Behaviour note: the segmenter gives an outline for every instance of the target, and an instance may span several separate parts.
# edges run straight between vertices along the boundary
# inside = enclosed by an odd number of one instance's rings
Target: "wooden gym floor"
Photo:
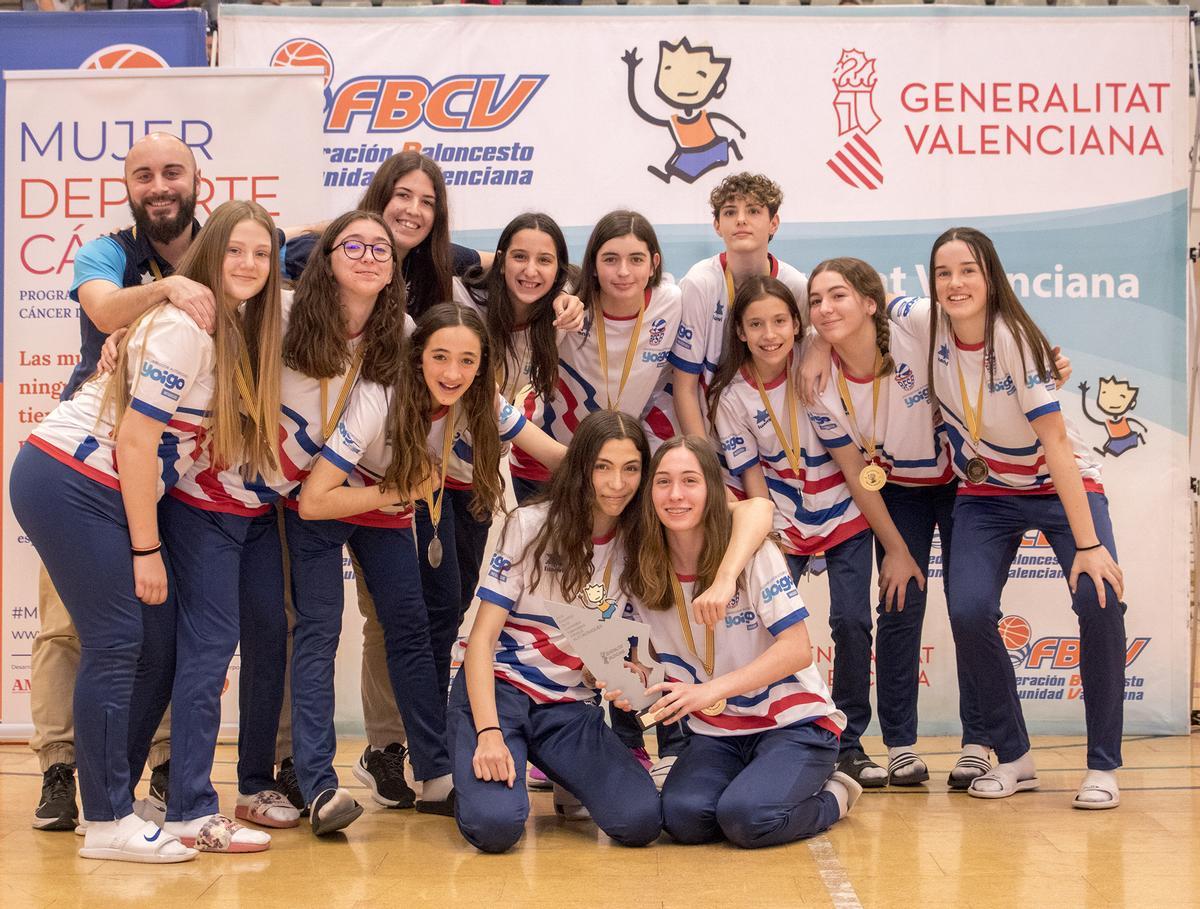
[[[867,792],[851,816],[812,841],[748,853],[726,845],[678,847],[667,839],[640,851],[615,846],[590,822],[561,822],[554,816],[550,794],[534,793],[526,837],[506,856],[481,855],[463,842],[451,820],[377,808],[349,772],[364,743],[344,739],[337,758],[341,779],[369,808],[344,835],[317,841],[306,827],[277,832],[269,852],[246,856],[200,855],[194,862],[169,867],[85,861],[75,855],[81,840],[69,833],[44,833],[29,827],[41,785],[36,759],[24,745],[0,745],[0,908],[84,906],[105,909],[123,906],[297,907],[406,909],[412,906],[535,907],[539,909],[718,909],[812,906],[933,909],[937,907],[1200,907],[1200,736],[1126,739],[1120,809],[1095,812],[1072,810],[1068,803],[1084,769],[1082,739],[1062,737],[1035,738],[1042,790],[991,803],[948,792],[943,782],[956,754],[955,740],[929,737],[920,743],[934,777],[923,788]],[[214,770],[224,810],[234,809],[234,746],[221,745]],[[871,754],[882,755],[879,740],[867,741]]]

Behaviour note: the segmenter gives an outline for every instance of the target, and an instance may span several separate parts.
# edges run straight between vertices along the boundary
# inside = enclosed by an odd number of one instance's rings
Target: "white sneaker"
[[[556,784],[553,788],[553,796],[555,811],[557,815],[565,820],[588,820],[591,816],[588,810],[574,795],[564,788]]]
[[[654,782],[657,789],[661,791],[669,773],[674,764],[678,756],[671,755],[661,757],[654,762],[649,772],[651,777]]]

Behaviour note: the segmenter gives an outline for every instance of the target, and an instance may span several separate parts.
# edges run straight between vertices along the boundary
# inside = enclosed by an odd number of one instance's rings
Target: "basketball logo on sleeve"
[[[94,52],[81,63],[79,68],[83,70],[148,69],[156,69],[169,68],[169,65],[163,57],[153,50],[141,45],[129,43],[108,45]]]

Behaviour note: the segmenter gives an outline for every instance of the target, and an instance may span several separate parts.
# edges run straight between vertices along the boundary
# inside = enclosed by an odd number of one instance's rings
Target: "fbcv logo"
[[[1009,615],[1002,618],[998,624],[1000,634],[1015,669],[1038,670],[1079,670],[1081,653],[1080,639],[1076,636],[1047,636],[1034,639],[1030,622],[1018,615]],[[1126,651],[1125,666],[1131,666],[1140,656],[1150,642],[1150,637],[1137,637],[1129,641]]]
[[[334,60],[331,53],[320,43],[308,38],[293,38],[283,43],[272,55],[270,66],[321,67],[326,83],[326,132],[349,132],[356,119],[366,119],[369,132],[403,132],[424,125],[438,131],[455,132],[478,132],[498,130],[512,123],[526,107],[547,79],[548,74],[522,74],[510,80],[503,74],[456,74],[432,83],[420,76],[388,74],[354,76],[333,89]]]

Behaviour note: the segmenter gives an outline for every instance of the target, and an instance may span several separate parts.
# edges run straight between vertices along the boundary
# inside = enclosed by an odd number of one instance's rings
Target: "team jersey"
[[[542,605],[544,600],[565,602],[556,579],[559,570],[554,556],[544,555],[537,587],[532,590],[532,550],[528,548],[546,519],[548,502],[518,508],[509,515],[496,549],[484,566],[487,570],[478,589],[479,600],[499,605],[509,613],[498,639],[494,659],[494,674],[540,703],[593,700],[597,693],[583,681],[583,663]],[[619,616],[630,607],[617,585],[625,561],[621,545],[611,537],[593,538],[592,577],[580,598],[592,608],[611,608]],[[454,657],[463,659],[468,638],[460,638]],[[612,586],[604,586],[606,569]]]
[[[636,316],[618,317],[603,315],[608,362],[607,376],[601,374],[594,312],[588,315],[579,337],[560,338],[558,378],[554,394],[549,401],[542,401],[531,391],[524,403],[524,415],[562,444],[568,445],[578,424],[590,413],[606,408],[610,401],[621,411],[639,420],[643,419],[652,394],[668,379],[665,375],[672,340],[677,333],[680,319],[680,290],[676,285],[664,281],[657,287],[646,291],[642,324],[632,365],[623,391],[618,395],[628,347],[636,322]],[[519,448],[514,446],[510,465],[513,476],[536,482],[549,480],[550,471]]]
[[[768,542],[757,551],[741,576],[735,596],[726,607],[725,618],[715,627],[712,672],[706,672],[706,625],[695,622],[691,607],[695,577],[677,576],[684,595],[686,617],[696,653],[689,646],[677,607],[667,610],[650,609],[639,603],[632,604],[634,617],[650,626],[651,642],[669,680],[700,684],[746,666],[769,648],[780,633],[806,619],[809,615],[778,548]],[[847,722],[844,714],[837,709],[814,663],[763,688],[728,699],[724,711],[715,717],[698,711],[686,717],[690,732],[714,736],[735,736],[752,734],[799,723],[814,723],[840,736]]]
[[[731,304],[726,273],[726,254],[722,253],[696,263],[680,282],[682,312],[680,325],[669,359],[672,367],[698,376],[701,413],[707,427],[709,417],[704,397],[723,354],[727,331],[726,318]],[[802,307],[808,296],[805,276],[793,267],[768,254],[770,274],[789,287]],[[675,434],[680,430],[673,403],[663,395],[656,395],[653,403],[659,412],[653,415],[659,420],[659,427],[653,427],[652,432],[657,436],[668,421]],[[742,490],[741,481],[727,471],[726,482],[739,497]]]
[[[1039,416],[1061,411],[1054,382],[1043,380],[1036,372],[1028,351],[1023,361],[1012,331],[999,319],[994,326],[994,371],[988,369],[982,345],[963,345],[944,322],[937,326],[932,375],[949,444],[954,471],[963,481],[959,486],[959,495],[1055,494],[1041,443],[1031,425]],[[931,324],[931,307],[927,298],[900,297],[889,303],[889,315],[893,321],[906,323],[910,331],[928,341]],[[1063,414],[1068,437],[1086,490],[1102,492],[1100,465],[1082,438],[1070,420]],[[971,407],[975,409],[983,376],[982,415],[979,444],[974,443],[967,425],[959,379],[960,370]],[[965,483],[967,462],[978,454],[988,465],[988,476],[984,484]]]
[[[831,356],[831,373],[825,389],[809,409],[808,414],[814,428],[827,449],[853,445],[864,454],[864,465],[873,453],[865,447],[874,438],[877,448],[875,460],[888,472],[888,481],[903,486],[942,485],[954,479],[945,436],[938,432],[928,386],[928,339],[913,333],[907,324],[902,322],[891,325],[889,344],[895,367],[893,372],[880,380],[877,423],[873,420],[874,381],[872,377],[855,377],[844,369],[835,352]],[[844,377],[854,416],[844,404],[839,387],[839,377]]]
[[[215,387],[215,354],[212,338],[195,324],[189,316],[165,304],[142,319],[132,330],[128,342],[127,378],[130,384],[130,407],[164,426],[158,447],[157,493],[159,497],[186,473],[206,443],[209,410]],[[31,435],[29,442],[94,480],[112,488],[120,488],[112,414],[101,414],[101,403],[111,375],[101,375],[83,384],[70,400],[62,401]]]
[[[811,422],[799,413],[796,420],[798,468],[793,468],[762,400],[752,374],[744,368],[722,393],[717,406],[716,420],[720,448],[733,475],[738,477],[754,464],[760,464],[775,508],[775,528],[784,535],[789,552],[811,554],[833,547],[869,527],[852,498],[843,476],[823,444]],[[763,387],[785,435],[792,432],[785,405],[788,372],[799,367],[799,346],[792,353],[789,368]]]
[[[381,482],[391,461],[391,441],[388,437],[388,418],[392,393],[390,389],[369,381],[360,381],[356,387],[332,437],[326,441],[320,455],[348,474],[348,484],[357,487],[373,486]],[[406,527],[411,525],[411,508],[391,506],[343,520],[349,523],[386,527]],[[504,398],[499,398],[497,408],[498,427],[501,441],[509,441],[525,426],[525,419]],[[449,409],[442,407],[433,415],[426,446],[436,462],[441,456]],[[450,449],[454,456],[469,463],[474,460],[471,436],[458,416]],[[452,488],[470,488],[451,476],[448,467],[446,486]]]

